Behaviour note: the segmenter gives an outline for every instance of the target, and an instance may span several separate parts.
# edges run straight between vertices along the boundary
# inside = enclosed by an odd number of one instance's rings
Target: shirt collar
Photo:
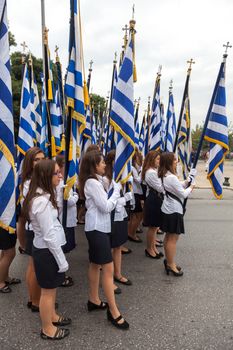
[[[44,195],[45,198],[50,199],[50,194],[46,192],[44,192],[44,190],[38,187],[36,191],[38,194],[43,195]]]

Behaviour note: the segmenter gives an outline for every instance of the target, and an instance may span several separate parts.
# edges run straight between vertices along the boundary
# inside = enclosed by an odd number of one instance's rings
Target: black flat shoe
[[[121,254],[128,254],[132,253],[132,251],[129,247],[127,250],[121,250]]]
[[[57,328],[57,329],[53,337],[49,336],[44,333],[43,333],[42,329],[40,335],[42,339],[47,340],[60,340],[64,338],[69,335],[70,332],[69,329],[61,328]]]
[[[166,271],[167,262],[167,259],[164,259],[164,265]],[[181,271],[182,268],[178,265],[176,265],[177,270],[180,271]]]
[[[124,330],[128,330],[129,328],[129,324],[125,319],[123,323],[120,323],[118,322],[124,318],[120,315],[121,316],[118,316],[115,320],[113,317],[109,309],[107,311],[107,317],[110,322],[117,328]]]
[[[64,281],[60,286],[61,287],[70,287],[74,285],[74,281],[73,281],[72,277],[68,276],[65,276],[65,280]]]
[[[71,324],[72,322],[73,321],[69,318],[66,318],[62,316],[60,316],[58,320],[59,321],[53,322],[52,322],[54,326],[58,326],[58,327],[62,326],[66,326]]]
[[[158,229],[157,234],[162,235],[165,233],[161,230],[159,230]]]
[[[101,303],[99,305],[91,302],[91,301],[88,300],[87,305],[88,311],[90,312],[96,310],[104,310],[108,307],[108,303],[106,302],[101,301]]]
[[[157,259],[157,260],[161,258],[160,254],[158,254],[154,253],[157,255],[153,256],[146,250],[148,249],[145,249],[145,253],[146,257],[152,258],[153,259]]]
[[[122,291],[118,286],[115,290],[114,288],[114,294],[117,295],[121,294],[122,292]]]
[[[125,281],[122,280],[123,277],[122,277],[119,279],[115,277],[114,276],[114,281],[128,286],[132,285],[132,282],[128,279]]]
[[[8,285],[14,285],[22,283],[21,282],[21,280],[17,278],[12,278],[8,281],[6,281],[4,282]]]
[[[4,286],[0,288],[0,293],[6,294],[12,292],[12,291],[8,284],[5,284]]]
[[[138,237],[137,239],[131,238],[133,237],[128,236],[128,240],[132,242],[138,243],[142,243],[142,240]]]
[[[164,257],[164,254],[161,252],[158,253],[158,254],[161,258]]]
[[[31,307],[30,308],[32,312],[39,312],[39,306],[38,306],[31,304]]]

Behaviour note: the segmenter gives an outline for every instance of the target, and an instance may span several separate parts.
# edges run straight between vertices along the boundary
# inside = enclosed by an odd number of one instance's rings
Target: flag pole
[[[180,112],[178,124],[177,129],[176,136],[173,148],[173,151],[175,154],[176,150],[178,141],[179,133],[181,126],[183,114],[184,105],[186,96],[187,88],[188,90],[190,76],[191,74],[192,64],[195,64],[195,61],[191,58],[187,63],[189,64],[189,68],[188,68],[186,80],[185,85],[182,102]]]
[[[221,64],[217,78],[212,96],[208,111],[206,117],[205,122],[203,128],[202,134],[199,142],[198,147],[195,158],[193,163],[192,168],[196,168],[196,167],[201,150],[207,126],[209,120],[213,105],[216,95],[220,79],[221,79],[221,76],[223,65],[226,63],[227,53],[224,53],[223,57],[223,61]],[[228,47],[230,47],[229,45]]]

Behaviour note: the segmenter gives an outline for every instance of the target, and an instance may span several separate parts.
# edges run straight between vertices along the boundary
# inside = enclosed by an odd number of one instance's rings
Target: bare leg
[[[158,229],[159,228],[149,227],[147,233],[147,250],[150,255],[155,256],[157,252],[158,255],[158,252],[155,247],[155,236]]]
[[[21,216],[19,216],[17,224],[17,238],[19,242],[20,247],[23,249],[25,249],[26,244],[25,229],[26,219]]]
[[[39,307],[40,311],[40,315],[42,324],[42,329],[45,334],[49,336],[54,336],[56,329],[52,322],[57,321],[59,316],[57,315],[56,314],[55,309],[56,289],[43,289],[42,287],[41,291],[41,295]]]
[[[138,222],[138,218],[136,217],[136,213],[132,213],[131,218],[128,225],[128,234],[131,238],[136,239],[138,238],[136,234],[136,231],[139,224]]]
[[[112,256],[113,254],[114,271],[114,276],[118,279],[122,280],[122,282],[126,282],[127,280],[127,278],[123,277],[122,274],[121,270],[122,264],[122,257],[121,250],[122,246],[113,249],[113,251]]]
[[[168,266],[173,270],[177,272],[178,272],[175,261],[176,251],[176,245],[179,238],[179,235],[175,234],[170,234],[166,233],[164,241],[164,248],[165,254],[167,261]]]
[[[5,281],[9,279],[9,269],[12,262],[15,256],[15,247],[8,249],[1,252],[0,265],[0,288],[4,287],[5,283]]]
[[[97,304],[99,305],[101,301],[99,297],[99,290],[100,272],[100,265],[94,264],[95,263],[90,263],[88,272],[89,284],[89,299],[92,303]]]
[[[37,279],[35,273],[33,258],[31,257],[29,257],[28,268],[27,267],[26,277],[26,281],[28,289],[29,295],[29,301],[31,301],[34,306],[39,306],[41,290],[40,286],[38,284]]]
[[[113,263],[107,263],[109,264],[104,264],[102,267],[102,283],[104,291],[109,307],[111,313],[114,319],[118,317],[120,314],[116,304],[114,292],[113,277]],[[119,321],[119,323],[123,323],[124,321],[124,319],[123,319]]]

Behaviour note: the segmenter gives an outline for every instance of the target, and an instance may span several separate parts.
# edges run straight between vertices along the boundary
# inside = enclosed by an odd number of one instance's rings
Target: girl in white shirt
[[[163,189],[161,181],[158,177],[158,169],[160,161],[160,153],[157,151],[150,151],[147,155],[144,161],[142,172],[142,179],[147,186],[147,194],[144,206],[144,217],[143,222],[144,226],[148,227],[147,236],[147,246],[145,250],[145,256],[154,259],[159,259],[163,257],[163,253],[158,251],[156,247],[156,235],[158,230],[161,225],[162,221],[162,215],[161,210]]]
[[[42,324],[41,335],[42,339],[58,340],[63,338],[69,334],[69,330],[64,328],[57,328],[70,324],[71,320],[58,315],[55,310],[56,289],[64,280],[65,273],[68,269],[68,265],[62,247],[66,242],[63,228],[58,219],[58,214],[55,190],[61,179],[61,174],[58,166],[55,161],[46,159],[35,165],[28,193],[24,201],[23,210],[23,214],[31,223],[34,234],[33,247],[32,252],[37,280],[41,288],[41,294],[39,307]]]
[[[120,196],[121,185],[114,183],[112,196],[108,199],[108,195],[103,186],[103,177],[106,166],[102,154],[96,151],[92,151],[85,154],[82,160],[79,175],[79,191],[81,198],[85,198],[85,204],[87,210],[85,220],[85,231],[89,246],[89,258],[90,262],[88,276],[89,274],[89,299],[87,305],[89,311],[96,310],[103,310],[107,308],[107,316],[114,326],[121,329],[128,329],[129,325],[121,316],[116,304],[114,292],[113,275],[113,261],[112,257],[110,236],[111,232],[111,211],[116,207],[117,201]],[[100,268],[102,265],[102,284],[108,304],[101,301],[99,297],[99,290]]]
[[[194,184],[188,187],[188,181],[180,182],[177,176],[176,170],[177,168],[177,159],[175,154],[171,152],[164,152],[160,158],[160,165],[158,174],[162,182],[165,191],[164,200],[161,208],[163,216],[162,225],[162,230],[166,233],[164,241],[164,249],[166,258],[164,261],[165,269],[168,275],[171,272],[175,276],[182,276],[183,272],[179,266],[175,264],[176,249],[176,245],[179,238],[180,234],[184,234],[183,209],[183,203],[185,198],[187,198],[194,188]]]

